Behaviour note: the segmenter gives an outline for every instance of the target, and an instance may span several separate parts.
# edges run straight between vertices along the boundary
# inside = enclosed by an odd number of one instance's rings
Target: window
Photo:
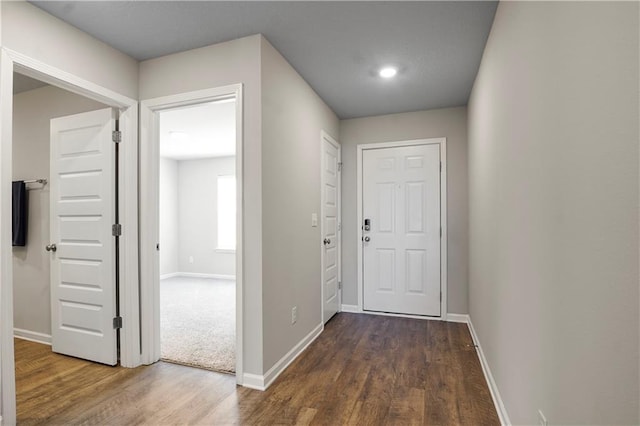
[[[221,250],[235,250],[236,246],[236,180],[235,176],[227,175],[218,176],[217,191],[217,207],[218,221],[217,228],[218,232],[217,237],[217,248]]]

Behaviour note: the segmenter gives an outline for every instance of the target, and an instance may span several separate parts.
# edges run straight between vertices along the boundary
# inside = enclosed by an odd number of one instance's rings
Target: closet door
[[[116,312],[116,290],[115,239],[112,235],[112,226],[115,222],[115,150],[111,132],[115,129],[115,112],[109,108],[101,110],[64,117],[51,120],[50,171],[51,185],[50,192],[50,223],[51,243],[47,248],[51,254],[51,285],[52,347],[54,352],[111,365],[117,364],[117,343],[114,319]]]

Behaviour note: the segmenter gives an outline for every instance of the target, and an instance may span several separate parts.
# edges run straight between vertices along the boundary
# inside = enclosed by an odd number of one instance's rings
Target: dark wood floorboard
[[[498,425],[499,421],[467,326],[462,324],[357,314],[340,313],[329,322],[320,337],[264,392],[237,387],[233,376],[162,362],[134,369],[104,366],[52,353],[48,346],[17,339],[15,347],[18,423],[23,425],[92,424],[119,425],[167,425],[184,424],[225,425],[229,424],[262,425]]]

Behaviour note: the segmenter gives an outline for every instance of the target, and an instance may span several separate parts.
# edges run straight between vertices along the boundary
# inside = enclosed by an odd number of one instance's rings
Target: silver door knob
[[[56,252],[57,248],[56,244],[50,244],[45,247],[47,252],[48,251]]]
[[[368,242],[370,241],[370,237],[369,236],[365,236],[364,238],[363,236],[363,240],[364,242]]]
[[[323,241],[324,245],[327,245],[331,243],[331,240],[327,238],[326,237]]]

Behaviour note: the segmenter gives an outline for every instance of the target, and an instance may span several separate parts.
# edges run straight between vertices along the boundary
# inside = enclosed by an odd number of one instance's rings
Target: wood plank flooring
[[[16,339],[16,367],[18,423],[26,425],[53,424],[165,425],[182,424],[225,425],[230,424],[263,425],[380,425],[384,424],[411,425],[425,424],[442,425],[498,425],[499,421],[466,325],[462,324],[346,313],[340,313],[329,322],[320,337],[264,392],[237,387],[233,376],[162,362],[134,369],[109,367],[51,353],[49,346]]]

